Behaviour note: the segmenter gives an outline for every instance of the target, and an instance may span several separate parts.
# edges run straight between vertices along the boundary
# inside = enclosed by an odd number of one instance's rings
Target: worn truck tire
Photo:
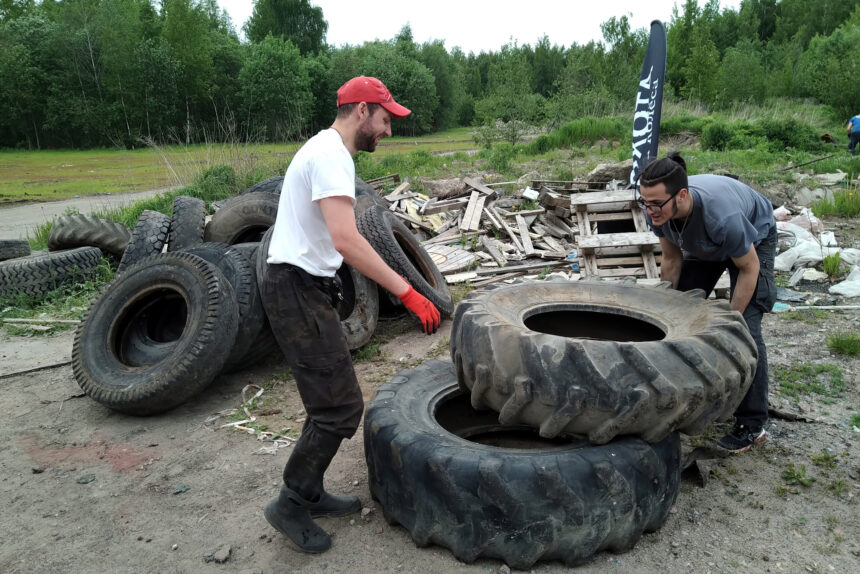
[[[205,241],[231,244],[260,241],[264,232],[274,224],[278,209],[279,195],[272,193],[264,193],[251,193],[238,196],[222,206],[212,217],[205,229],[204,236]]]
[[[253,185],[242,192],[242,194],[258,193],[259,192],[280,194],[283,183],[284,176],[275,176],[259,182]]]
[[[453,299],[445,279],[432,259],[405,225],[389,211],[378,206],[371,206],[356,220],[359,231],[369,242],[388,265],[402,276],[421,294],[435,305],[443,317],[451,316],[454,306]]]
[[[470,407],[468,395],[458,385],[452,363],[430,360],[415,369],[397,373],[390,382],[378,388],[367,409],[364,424],[364,444],[371,494],[381,504],[385,520],[405,526],[418,546],[436,544],[449,548],[458,559],[470,563],[480,557],[499,558],[514,568],[528,569],[538,560],[559,560],[570,566],[581,563],[600,550],[623,552],[633,547],[642,534],[662,527],[679,490],[681,451],[678,433],[673,433],[654,445],[634,437],[623,437],[598,447],[573,438],[542,439],[531,427],[499,425],[491,412],[476,412]]]
[[[344,300],[341,305],[341,324],[350,350],[358,349],[368,343],[374,334],[379,319],[379,297],[376,283],[364,276],[350,265],[343,263],[337,274],[341,280]]]
[[[450,348],[460,382],[471,390],[472,406],[496,410],[503,424],[523,423],[539,427],[541,436],[552,437],[561,433],[586,435],[592,443],[602,444],[621,434],[636,434],[653,443],[677,430],[695,435],[719,418],[731,415],[750,385],[756,369],[757,348],[740,313],[731,310],[727,302],[708,302],[701,291],[682,293],[672,290],[608,284],[604,282],[531,282],[474,291],[461,302],[454,317]]]
[[[265,312],[260,298],[255,269],[244,254],[230,245],[220,243],[206,242],[186,248],[183,252],[193,253],[219,268],[227,281],[231,286],[236,299],[239,316],[239,323],[236,341],[224,368],[230,370],[241,362],[260,332],[265,319]]]
[[[206,213],[206,205],[203,200],[187,196],[178,196],[174,199],[173,208],[173,214],[171,219],[168,242],[168,251],[180,251],[203,242]]]
[[[123,254],[117,269],[117,274],[123,273],[130,267],[148,257],[160,254],[168,239],[171,220],[168,216],[157,211],[143,210],[131,234],[131,238]]]
[[[0,262],[12,259],[24,257],[30,255],[30,251],[29,242],[22,240],[0,240]]]
[[[207,386],[222,369],[233,346],[238,328],[238,312],[231,286],[217,267],[190,253],[176,252],[142,261],[114,280],[93,303],[76,331],[72,354],[72,366],[76,380],[87,395],[109,408],[134,415],[150,415],[168,410],[182,403]],[[145,357],[142,365],[128,354],[130,339],[135,339],[141,330],[173,337],[171,351],[153,363]],[[174,322],[173,328],[165,328],[165,316]]]
[[[38,298],[55,289],[66,281],[78,278],[86,278],[99,263],[103,253],[96,247],[81,247],[75,249],[46,253],[8,260],[0,262],[0,297],[10,297],[20,294]]]
[[[120,223],[87,215],[76,214],[60,216],[52,225],[48,241],[49,250],[54,251],[86,246],[96,247],[120,260],[132,236],[130,230]]]

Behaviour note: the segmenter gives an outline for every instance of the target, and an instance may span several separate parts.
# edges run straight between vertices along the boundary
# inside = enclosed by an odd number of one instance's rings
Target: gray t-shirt
[[[750,187],[730,177],[706,174],[689,176],[688,185],[693,201],[693,210],[686,224],[671,220],[661,226],[654,226],[646,212],[647,222],[657,236],[665,238],[682,249],[686,256],[708,261],[721,261],[740,257],[748,253],[750,244],[758,245],[775,225],[772,205],[768,199]]]

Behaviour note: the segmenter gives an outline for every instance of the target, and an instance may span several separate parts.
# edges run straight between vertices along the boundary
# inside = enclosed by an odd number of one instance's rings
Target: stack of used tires
[[[159,413],[179,405],[207,386],[218,374],[249,368],[279,348],[264,313],[258,286],[265,271],[270,229],[276,218],[282,178],[272,178],[221,204],[208,222],[205,202],[186,196],[175,197],[172,217],[153,211],[144,211],[120,250],[118,241],[100,240],[120,260],[116,277],[93,303],[75,334],[72,363],[77,382],[90,397],[115,410],[140,415]],[[400,221],[386,216],[376,204],[382,202],[368,185],[358,179],[356,208],[363,233],[386,258],[424,294],[435,298],[444,314],[450,315],[454,305],[444,280],[432,260]],[[344,303],[341,307],[342,325],[351,349],[360,348],[371,339],[379,316],[379,297],[376,285],[345,263],[338,273],[344,286]],[[96,223],[88,219],[83,222],[93,228],[110,222]],[[59,226],[60,230],[75,225],[71,221]]]
[[[538,560],[559,560],[570,566],[581,563],[600,550],[619,552],[632,548],[643,533],[661,528],[678,493],[681,456],[678,432],[697,434],[714,421],[731,414],[748,389],[756,369],[757,349],[741,316],[725,302],[708,302],[700,291],[681,294],[672,290],[593,282],[529,282],[471,292],[457,308],[451,335],[451,362],[429,361],[415,369],[401,372],[378,389],[366,412],[364,436],[371,494],[381,503],[386,520],[406,526],[418,545],[438,544],[450,548],[458,559],[470,562],[482,556],[499,558],[515,568],[528,568]]]

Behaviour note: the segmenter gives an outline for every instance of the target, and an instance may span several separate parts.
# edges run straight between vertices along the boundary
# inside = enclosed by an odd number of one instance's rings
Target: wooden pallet
[[[636,202],[632,190],[571,194],[571,210],[576,215],[579,231],[577,238],[580,272],[585,277],[644,277],[650,279],[659,279],[659,239],[649,230],[644,215]],[[632,220],[636,232],[599,234],[594,229],[592,224],[601,221]]]

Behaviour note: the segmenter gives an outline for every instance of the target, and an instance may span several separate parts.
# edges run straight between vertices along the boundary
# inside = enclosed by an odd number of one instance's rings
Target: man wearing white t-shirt
[[[338,89],[338,114],[332,126],[310,139],[294,156],[286,173],[267,259],[268,267],[260,290],[263,303],[275,336],[291,368],[307,414],[304,428],[284,469],[281,493],[264,508],[267,520],[305,552],[323,552],[331,546],[331,537],[312,520],[319,516],[341,516],[359,511],[362,505],[357,497],[332,495],[323,489],[323,476],[343,439],[353,437],[365,407],[334,301],[339,293],[335,280],[336,271],[344,261],[401,299],[404,305],[419,318],[426,333],[435,332],[440,322],[440,312],[382,260],[357,230],[353,208],[355,197],[355,172],[352,157],[358,150],[373,152],[379,140],[391,135],[391,118],[405,118],[411,111],[396,103],[385,86],[376,78],[357,76]]]

